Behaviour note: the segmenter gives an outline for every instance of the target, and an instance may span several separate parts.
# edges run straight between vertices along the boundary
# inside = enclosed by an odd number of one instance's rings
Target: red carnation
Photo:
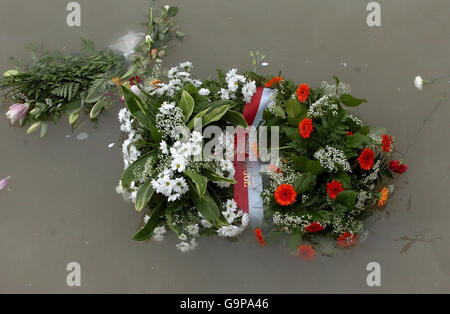
[[[303,103],[307,100],[310,94],[310,87],[306,84],[300,84],[297,89],[296,91],[296,95],[298,100]]]
[[[318,222],[312,222],[314,223],[310,223],[307,227],[306,225],[305,231],[313,233],[316,232],[322,231],[324,229],[322,225]]]
[[[345,190],[340,182],[341,181],[337,181],[333,180],[331,183],[327,183],[327,186],[326,191],[330,198],[335,199],[339,193],[340,193]]]
[[[392,143],[393,141],[393,137],[391,136],[386,135],[388,134],[383,134],[382,137],[382,150],[385,152],[390,152]]]
[[[347,232],[343,233],[345,234],[340,235],[337,239],[337,244],[343,248],[349,247],[355,244],[357,240],[357,236],[358,235]]]
[[[396,160],[392,161],[391,161],[389,165],[390,166],[390,170],[396,173],[400,173],[399,174],[406,172],[405,171],[409,168],[400,161]]]
[[[354,132],[349,131],[346,131],[346,135],[349,136],[355,135],[352,133]]]
[[[254,230],[257,237],[259,241],[262,246],[265,246],[265,242],[260,228],[257,228]]]
[[[312,247],[311,245],[300,245],[298,249],[297,250],[297,255],[299,255],[303,260],[314,259],[315,257],[315,251]]]
[[[369,148],[367,148],[363,150],[358,159],[359,164],[362,170],[370,170],[372,167],[374,163],[375,152],[371,149]]]
[[[129,78],[130,86],[131,86],[141,83],[141,79],[140,77],[136,75],[137,76],[133,76]]]

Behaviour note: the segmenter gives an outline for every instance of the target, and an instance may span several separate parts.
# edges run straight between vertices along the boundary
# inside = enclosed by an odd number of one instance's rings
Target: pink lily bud
[[[19,103],[11,106],[10,106],[9,110],[6,114],[7,117],[13,125],[15,123],[18,121],[22,123],[27,114],[29,106],[26,104]]]
[[[0,190],[1,190],[6,186],[8,182],[11,177],[9,176],[5,178],[0,180]]]

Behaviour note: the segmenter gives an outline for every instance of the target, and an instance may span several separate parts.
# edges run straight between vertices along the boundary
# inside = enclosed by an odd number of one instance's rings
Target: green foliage
[[[144,241],[150,239],[153,234],[153,232],[159,221],[164,212],[166,204],[166,200],[162,200],[152,209],[149,220],[146,224],[139,232],[134,235],[133,240],[138,241]]]

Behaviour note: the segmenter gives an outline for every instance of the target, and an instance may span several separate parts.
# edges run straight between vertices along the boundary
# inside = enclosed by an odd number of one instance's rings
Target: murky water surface
[[[447,98],[404,159],[410,169],[398,182],[397,191],[385,208],[367,221],[369,234],[366,240],[350,250],[340,250],[332,257],[318,256],[313,262],[303,262],[279,244],[261,248],[250,230],[237,243],[203,236],[196,251],[183,255],[174,248],[176,240],[173,236],[160,243],[153,242],[137,243],[130,240],[142,218],[114,190],[122,170],[120,133],[116,116],[120,105],[101,115],[99,128],[86,121],[73,133],[65,120],[50,126],[46,137],[41,140],[9,125],[4,116],[7,107],[2,106],[0,122],[0,177],[12,176],[9,186],[0,192],[0,292],[126,292],[141,293],[164,292],[292,292],[450,292],[450,233],[449,148],[450,102]],[[266,69],[314,86],[334,75],[352,84],[353,94],[370,100],[356,111],[368,124],[387,127],[390,134],[395,135],[398,151],[405,150],[423,119],[450,85],[447,79],[418,93],[411,82],[416,74],[431,78],[447,74],[450,69],[450,3],[446,0],[413,0],[379,1],[382,8],[381,27],[369,28],[366,23],[368,1],[340,0],[278,0],[185,0],[168,2],[180,6],[179,22],[187,35],[183,43],[174,43],[165,62],[167,66],[186,60],[193,61],[198,77],[205,78],[217,68],[250,68],[249,49],[267,53],[269,65]],[[0,73],[9,69],[8,56],[29,60],[24,45],[29,42],[42,43],[48,48],[78,50],[80,36],[92,39],[102,48],[130,30],[139,30],[147,2],[142,0],[79,1],[82,9],[82,27],[70,29],[66,24],[66,1],[48,0],[0,0]],[[80,262],[82,270],[82,288],[66,287],[66,264],[72,261]],[[366,285],[366,265],[373,260],[381,264],[382,287],[371,288]]]

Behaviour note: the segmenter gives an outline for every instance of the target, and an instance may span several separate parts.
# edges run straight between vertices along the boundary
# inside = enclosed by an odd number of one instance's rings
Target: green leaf
[[[358,193],[356,191],[352,190],[345,190],[337,195],[336,199],[335,199],[337,203],[339,203],[345,206],[348,210],[352,210],[354,207],[356,199]]]
[[[190,178],[195,185],[196,191],[199,195],[201,197],[205,194],[207,186],[207,179],[206,177],[195,172],[189,170],[185,170],[184,173],[185,174]]]
[[[342,185],[344,189],[351,189],[351,179],[349,175],[343,171],[339,171],[334,177],[333,179],[340,182]]]
[[[150,214],[150,217],[147,223],[139,232],[134,235],[133,240],[138,241],[143,241],[147,240],[151,238],[154,230],[157,225],[159,220],[161,216],[164,212],[166,200],[164,199],[155,206]]]
[[[172,17],[176,15],[177,15],[178,11],[179,11],[178,7],[174,6],[170,6],[168,10],[167,11],[167,16]]]
[[[242,114],[236,111],[232,110],[228,110],[224,116],[224,118],[225,120],[233,125],[238,126],[243,126],[241,127],[246,128],[248,127],[248,123],[247,122]]]
[[[106,103],[105,98],[101,98],[92,108],[90,112],[90,119],[93,119],[97,117],[100,113],[104,107]]]
[[[152,196],[154,192],[154,190],[151,185],[152,178],[150,178],[142,185],[141,185],[137,192],[136,197],[135,207],[136,211],[140,212],[147,204]]]
[[[190,186],[190,190],[193,202],[198,210],[205,219],[215,226],[219,228],[220,224],[219,219],[221,215],[218,207],[208,192],[205,192],[203,196],[200,196],[189,180],[188,183]]]
[[[96,102],[101,98],[103,97],[104,93],[107,89],[108,81],[103,78],[99,78],[92,82],[92,83],[89,88],[85,101],[87,102],[85,103],[92,103]]]
[[[199,112],[191,119],[187,125],[187,126],[191,131],[194,127],[195,119],[198,119],[203,117],[210,109],[211,108],[207,108]],[[202,123],[203,125],[203,120]]]
[[[43,138],[45,135],[47,131],[48,127],[48,125],[44,122],[42,122],[40,132],[40,138]]]
[[[78,120],[80,114],[81,108],[79,108],[74,110],[70,113],[69,118],[69,124],[72,125]]]
[[[182,109],[185,118],[185,122],[187,122],[191,115],[193,111],[194,107],[194,100],[192,96],[185,90],[183,90],[180,101],[178,105],[178,107]]]
[[[370,126],[364,126],[357,132],[364,135],[368,135],[370,131]]]
[[[365,145],[369,144],[371,141],[371,139],[367,136],[357,133],[354,134],[354,135],[346,137],[346,143],[345,145],[350,148],[358,148]]]
[[[292,154],[291,156],[291,160],[292,160],[294,164],[294,168],[297,170],[304,172],[306,168],[306,165],[309,160],[306,156],[300,156]]]
[[[122,175],[121,180],[123,187],[128,187],[132,181],[137,181],[135,180],[141,179],[142,174],[146,168],[147,163],[150,162],[151,164],[150,166],[155,164],[157,160],[156,155],[157,157],[157,151],[152,151],[142,156],[134,162],[126,169]],[[147,166],[147,170],[148,169],[152,168]]]
[[[302,242],[302,236],[299,234],[294,234],[290,235],[290,248],[292,251],[296,251]]]
[[[315,175],[311,173],[304,173],[298,177],[294,183],[294,187],[297,193],[300,194],[304,193],[311,189],[315,186],[316,182],[316,175]]]
[[[227,178],[224,177],[219,175],[208,169],[204,169],[202,172],[202,174],[210,180],[214,182],[221,182],[235,184],[237,183],[237,181],[233,179]]]
[[[174,218],[174,214],[182,209],[184,202],[180,200],[178,200],[174,202],[170,202],[167,207],[165,213],[167,224],[168,227],[178,235],[179,231],[176,225],[175,224]]]
[[[146,108],[141,99],[129,89],[125,86],[121,86],[122,92],[124,96],[127,108],[128,108],[132,116],[136,118],[144,127],[151,131],[151,135],[156,144],[160,142],[161,135],[157,129],[152,121],[151,117],[151,113],[148,108]]]
[[[274,109],[274,113],[278,116],[284,119],[286,118],[286,114],[284,109],[283,108],[279,106],[275,106]]]
[[[349,107],[355,107],[361,104],[362,103],[367,103],[367,100],[363,99],[354,98],[352,95],[348,94],[344,94],[340,96],[340,101],[345,105]]]
[[[307,110],[305,106],[304,105],[299,103],[296,99],[289,99],[287,102],[285,110],[289,118],[293,119],[297,119],[301,117],[304,114],[306,114]]]
[[[210,112],[206,113],[203,117],[203,126],[204,126],[210,123],[215,122],[221,119],[226,113],[229,109],[230,108],[229,105],[224,105],[215,109]]]
[[[305,171],[310,172],[313,174],[318,175],[324,172],[324,168],[323,168],[318,160],[309,160],[306,164]]]

